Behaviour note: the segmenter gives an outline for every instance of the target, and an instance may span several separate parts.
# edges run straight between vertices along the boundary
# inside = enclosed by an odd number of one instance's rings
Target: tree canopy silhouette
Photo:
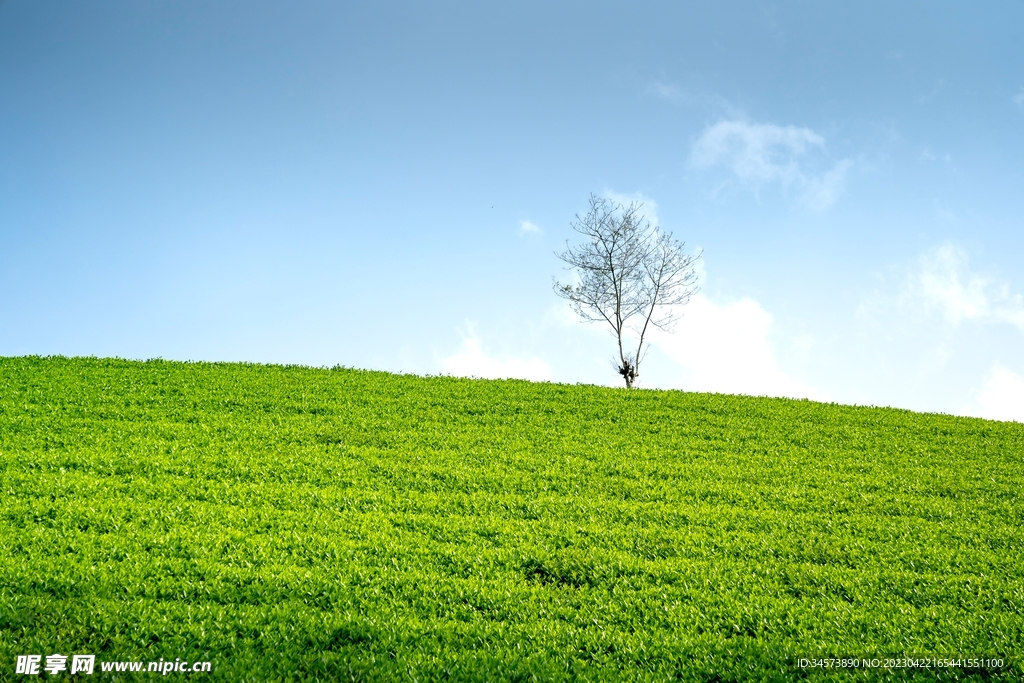
[[[619,353],[614,364],[628,388],[632,388],[639,376],[639,366],[646,352],[645,341],[651,326],[669,331],[681,315],[675,307],[686,304],[698,290],[694,265],[702,253],[686,254],[683,243],[674,239],[671,233],[651,225],[642,212],[643,204],[633,201],[628,206],[609,199],[590,195],[589,210],[582,218],[577,214],[570,227],[585,238],[578,246],[567,245],[566,251],[556,255],[578,274],[579,280],[576,284],[553,283],[556,294],[565,299],[582,319],[589,322],[606,322],[615,333]]]

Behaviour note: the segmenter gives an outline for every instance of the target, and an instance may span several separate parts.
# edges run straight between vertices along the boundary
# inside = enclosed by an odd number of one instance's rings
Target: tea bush
[[[399,375],[366,371],[258,365],[24,357],[0,359],[0,679],[13,678],[17,655],[90,652],[100,660],[207,660],[213,671],[175,676],[208,681],[665,680],[1020,680],[1024,621],[1024,425],[894,410],[753,397]],[[828,669],[800,667],[801,658],[1002,657],[1003,667]],[[96,679],[143,680],[155,674],[103,674],[97,664]]]

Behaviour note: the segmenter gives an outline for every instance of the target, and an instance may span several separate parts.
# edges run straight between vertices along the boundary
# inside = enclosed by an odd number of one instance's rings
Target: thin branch
[[[702,254],[688,255],[683,251],[684,244],[674,241],[669,233],[662,233],[643,218],[641,203],[633,202],[626,206],[611,200],[590,195],[588,212],[582,218],[578,213],[570,226],[586,240],[574,248],[567,242],[565,251],[556,255],[579,274],[579,282],[574,286],[552,281],[555,293],[568,301],[575,312],[586,322],[606,322],[616,336],[619,360],[617,369],[630,388],[639,374],[639,366],[646,354],[645,341],[651,326],[667,331],[679,316],[671,307],[683,305],[698,291],[693,264]],[[636,354],[627,353],[624,336],[628,332],[639,336]]]

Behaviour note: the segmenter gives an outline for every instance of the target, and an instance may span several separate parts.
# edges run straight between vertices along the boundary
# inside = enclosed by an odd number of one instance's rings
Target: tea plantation
[[[0,680],[377,681],[555,681],[1024,680],[1024,424],[788,400],[504,381],[404,376],[346,369],[25,357],[0,360]],[[95,673],[16,674],[19,655],[95,654]],[[101,661],[211,661],[209,673],[104,673]],[[1002,666],[907,668],[884,661],[901,658],[997,658]],[[879,667],[837,669],[800,665],[832,657],[879,659]]]

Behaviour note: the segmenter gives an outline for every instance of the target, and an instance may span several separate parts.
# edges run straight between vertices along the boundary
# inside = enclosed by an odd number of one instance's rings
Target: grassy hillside
[[[837,672],[799,667],[799,658],[922,656],[1002,657],[1004,668],[860,670],[850,680],[1021,680],[1024,627],[1024,425],[786,400],[499,381],[412,377],[341,369],[54,358],[0,358],[0,680],[12,679],[17,655],[95,653],[97,676],[70,680],[104,680],[99,661],[208,660],[212,673],[171,673],[168,680],[251,681],[290,680],[832,680]],[[118,680],[149,680],[154,674],[120,674]]]

